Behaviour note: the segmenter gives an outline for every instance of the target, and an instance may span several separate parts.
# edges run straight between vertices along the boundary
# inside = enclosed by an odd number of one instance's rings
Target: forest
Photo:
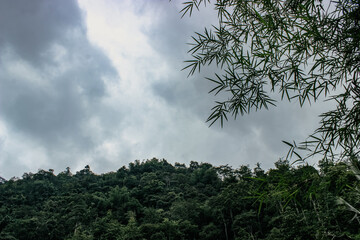
[[[70,168],[56,175],[52,169],[40,170],[36,173],[24,173],[22,178],[3,179],[0,183],[0,240],[64,239],[68,240],[93,239],[150,239],[154,240],[207,239],[218,240],[263,239],[360,239],[359,222],[359,183],[354,167],[359,165],[357,160],[351,164],[343,162],[320,162],[317,168],[306,164],[294,166],[285,160],[276,161],[274,168],[264,171],[258,163],[253,170],[248,166],[241,166],[235,170],[229,166],[213,166],[208,163],[200,163],[193,161],[188,166],[180,163],[171,164],[164,159],[154,159],[143,161],[137,160],[113,172],[99,174],[93,173],[88,165],[82,170],[72,174]]]

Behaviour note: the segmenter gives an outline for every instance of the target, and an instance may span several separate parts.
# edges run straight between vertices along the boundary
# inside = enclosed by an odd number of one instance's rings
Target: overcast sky
[[[287,148],[280,140],[304,140],[316,127],[319,120],[316,116],[324,109],[322,104],[300,109],[297,103],[279,103],[277,107],[257,112],[228,123],[222,129],[217,123],[210,128],[206,120],[216,98],[207,93],[213,86],[202,77],[211,75],[217,70],[212,67],[187,79],[187,71],[181,71],[189,57],[187,53],[192,34],[216,23],[216,13],[211,5],[190,17],[180,18],[181,1],[149,0],[63,0],[59,1],[39,0],[5,0],[0,2],[0,176],[8,179],[14,176],[21,177],[24,172],[36,172],[40,169],[54,169],[57,174],[69,166],[74,173],[88,164],[95,173],[113,171],[137,159],[164,158],[172,163],[179,162],[187,164],[191,161],[208,162],[216,166],[228,164],[235,168],[245,164],[253,168],[258,161],[264,169],[274,166],[274,162],[287,154]]]

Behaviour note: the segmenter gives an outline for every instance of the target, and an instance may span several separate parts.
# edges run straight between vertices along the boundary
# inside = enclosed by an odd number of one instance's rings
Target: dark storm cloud
[[[9,45],[23,58],[34,63],[40,63],[45,60],[50,60],[42,57],[43,50],[50,46],[51,43],[64,37],[71,28],[78,28],[82,26],[81,14],[77,5],[76,1],[70,0],[62,0],[61,3],[57,1],[39,0],[28,1],[24,0],[6,0],[1,2],[0,15],[0,27],[1,33],[0,42],[3,48],[4,44]]]
[[[101,50],[91,45],[86,36],[86,31],[81,12],[75,0],[53,1],[42,0],[30,1],[18,1],[8,0],[0,3],[0,99],[0,119],[4,122],[10,133],[16,133],[24,136],[25,141],[38,142],[45,150],[49,160],[48,165],[55,167],[63,164],[59,162],[64,158],[58,156],[62,152],[73,157],[72,161],[76,161],[77,154],[89,151],[98,143],[96,133],[85,127],[90,118],[97,118],[100,122],[111,111],[101,104],[102,99],[107,95],[104,80],[116,78],[116,72],[112,66],[110,60],[103,54]],[[0,166],[4,167],[7,163],[17,161],[21,166],[21,154],[8,153],[0,155]],[[2,139],[2,141],[10,141],[10,139]]]

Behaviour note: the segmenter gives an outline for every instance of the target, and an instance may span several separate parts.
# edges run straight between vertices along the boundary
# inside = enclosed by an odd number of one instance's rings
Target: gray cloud
[[[112,110],[101,104],[102,99],[107,96],[104,80],[116,78],[116,72],[108,58],[97,48],[90,44],[86,36],[86,29],[84,25],[81,12],[75,1],[38,1],[2,1],[0,9],[0,30],[1,34],[0,43],[1,53],[0,80],[0,117],[5,123],[10,132],[17,133],[24,136],[23,140],[27,141],[36,142],[45,149],[49,162],[45,165],[66,166],[63,158],[71,158],[73,162],[81,154],[88,152],[101,141],[92,130],[84,127],[91,118],[104,119]],[[15,166],[25,160],[13,153],[0,155],[0,175],[5,173],[3,169],[10,162]],[[9,136],[2,141],[16,141],[13,137]],[[33,166],[39,166],[35,161]]]
[[[320,103],[300,108],[299,104],[279,101],[277,107],[273,107],[268,110],[263,110],[239,117],[235,120],[230,119],[222,130],[217,123],[208,130],[222,133],[227,136],[223,139],[214,139],[206,145],[211,146],[216,142],[223,147],[210,147],[199,150],[219,158],[213,157],[211,161],[228,163],[236,167],[241,164],[260,162],[267,168],[272,167],[274,161],[287,154],[288,148],[281,140],[292,141],[302,141],[317,128],[318,114],[329,108],[328,104]],[[214,13],[211,6],[198,12],[194,12],[191,18],[186,17],[180,20],[174,9],[163,11],[158,6],[156,11],[160,11],[163,18],[149,30],[150,35],[161,40],[151,42],[154,46],[174,67],[178,67],[179,56],[183,57],[182,61],[190,59],[190,54],[184,54],[190,48],[185,43],[191,41],[190,38],[196,30],[202,32],[204,27],[208,27],[215,23],[214,18]],[[215,72],[220,72],[215,66],[204,67],[202,71],[187,79],[186,78],[187,70],[182,74],[167,76],[171,80],[155,83],[153,87],[154,94],[161,97],[170,105],[189,111],[203,121],[208,117],[215,102],[219,98],[207,93],[214,87],[213,83],[204,79],[204,77],[213,77]],[[173,62],[172,56],[178,56]],[[184,62],[182,67],[187,66]]]
[[[76,170],[89,163],[95,172],[114,170],[136,159],[165,158],[171,162],[205,161],[216,165],[227,164],[237,167],[242,164],[253,164],[260,162],[267,168],[272,166],[274,161],[286,154],[287,148],[280,140],[303,140],[316,126],[317,116],[325,107],[321,104],[301,109],[294,103],[279,103],[278,107],[253,113],[228,122],[222,130],[216,123],[211,129],[205,121],[216,98],[207,92],[214,86],[203,77],[211,77],[217,69],[212,66],[187,79],[187,71],[179,71],[186,65],[183,61],[188,59],[188,43],[194,31],[202,31],[203,27],[216,23],[216,16],[210,7],[194,13],[192,17],[180,19],[181,4],[167,1],[125,1],[121,3],[104,0],[103,4],[112,4],[112,18],[119,16],[128,16],[139,21],[141,34],[125,25],[140,39],[133,39],[115,28],[103,29],[105,41],[105,45],[94,46],[88,38],[84,15],[75,1],[9,1],[0,2],[0,175],[7,178],[40,168],[52,168],[60,172],[68,166]],[[118,61],[125,64],[123,76],[120,82],[115,67],[119,69]],[[107,41],[126,47],[130,42],[130,47],[124,50],[112,46],[106,48]],[[120,23],[127,20],[120,18],[111,22]],[[127,13],[132,10],[139,18]],[[106,54],[118,57],[110,60]]]
[[[0,15],[0,28],[1,32],[0,43],[11,46],[23,58],[35,64],[40,64],[44,61],[50,61],[42,56],[43,50],[49,47],[51,43],[59,39],[63,39],[68,32],[74,28],[83,28],[82,24],[81,14],[75,1],[69,0],[61,1],[61,4],[55,1],[38,0],[30,1],[16,1],[6,0],[1,2]]]

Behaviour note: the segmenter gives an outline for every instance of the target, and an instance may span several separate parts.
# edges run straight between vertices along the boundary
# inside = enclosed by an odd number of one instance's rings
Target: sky
[[[171,163],[207,162],[217,166],[228,164],[234,168],[248,164],[252,169],[258,161],[264,169],[273,167],[274,162],[286,155],[288,148],[282,141],[303,140],[318,126],[318,116],[324,109],[324,103],[299,108],[298,103],[279,102],[276,107],[252,113],[228,122],[222,129],[218,123],[210,127],[206,121],[217,98],[207,92],[214,86],[203,77],[211,77],[217,69],[211,66],[189,78],[187,70],[182,71],[190,57],[187,52],[190,48],[191,36],[218,21],[213,6],[208,6],[188,17],[181,18],[182,1],[149,0],[65,0],[59,1],[37,0],[28,1],[16,0],[0,1],[0,176],[8,179],[14,176],[19,177],[26,172],[36,173],[40,169],[54,169],[56,174],[69,167],[74,174],[89,164],[92,171],[98,174],[116,170],[136,160],[144,160],[153,158],[164,159]]]

